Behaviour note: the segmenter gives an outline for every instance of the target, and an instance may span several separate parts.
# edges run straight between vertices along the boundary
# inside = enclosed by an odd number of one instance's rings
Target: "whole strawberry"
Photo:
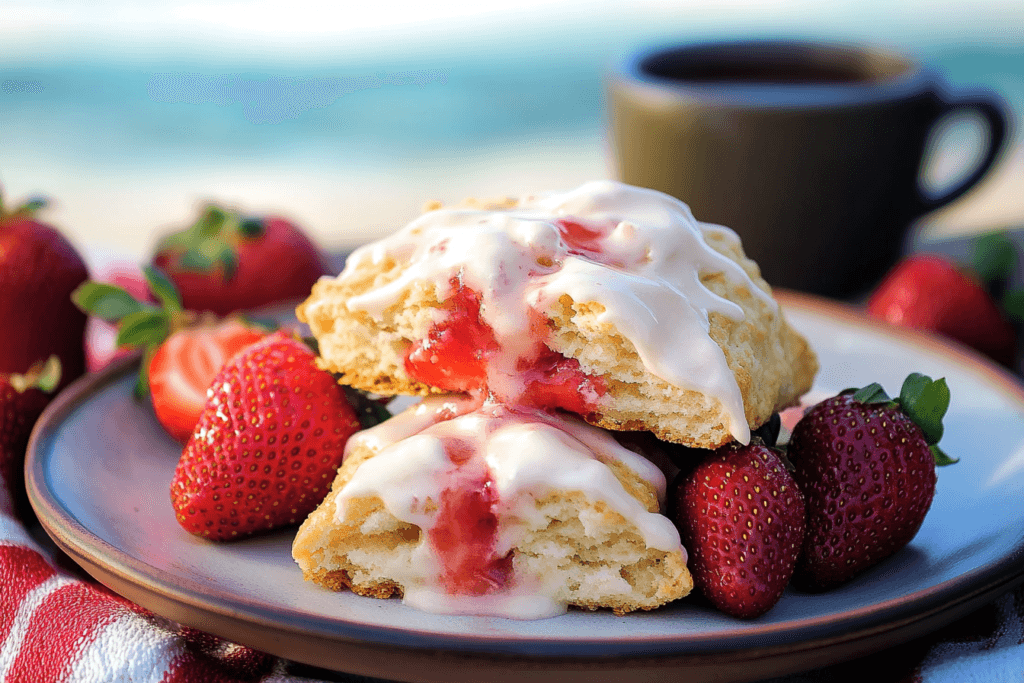
[[[868,315],[899,325],[936,332],[973,348],[1007,366],[1013,365],[1017,347],[1017,332],[998,302],[990,294],[982,280],[944,257],[930,254],[910,256],[898,264],[886,277],[870,297],[867,305]]]
[[[804,535],[805,513],[803,498],[778,454],[758,440],[754,440],[747,446],[735,442],[719,448],[676,482],[669,511],[689,554],[689,565],[695,584],[719,610],[740,618],[752,618],[764,614],[779,601],[792,576]]]
[[[64,236],[53,227],[39,221],[35,215],[46,203],[36,199],[12,210],[6,210],[0,196],[0,321],[0,373],[24,373],[36,362],[45,361],[51,355],[59,356],[62,368],[61,388],[85,372],[84,335],[87,317],[72,304],[69,294],[89,276],[82,258]]]
[[[824,400],[809,410],[793,429],[788,448],[789,458],[795,468],[794,476],[805,497],[807,506],[807,534],[794,583],[810,590],[826,590],[846,582],[906,546],[917,533],[933,500],[936,484],[936,465],[954,462],[936,446],[942,434],[942,418],[949,405],[949,391],[943,379],[935,381],[921,374],[911,374],[904,382],[899,399],[890,399],[878,384]]]
[[[61,373],[60,362],[56,356],[52,356],[44,363],[36,363],[25,373],[0,374],[0,511],[9,513],[24,514],[28,509],[22,472],[30,434],[39,416],[55,395]],[[5,499],[4,491],[10,495]],[[9,499],[10,504],[4,504]]]
[[[247,217],[211,204],[203,212],[195,224],[185,230],[168,235],[156,247],[153,263],[168,275],[180,292],[185,308],[200,311],[209,310],[220,316],[239,310],[248,310],[277,302],[305,297],[318,278],[328,272],[326,259],[310,239],[294,224],[280,217]]]
[[[301,522],[327,495],[349,436],[360,428],[358,418],[331,374],[316,367],[314,352],[302,342],[279,331],[234,356],[216,375],[203,413],[179,460],[171,485],[171,499],[179,524],[191,533],[214,540],[231,540]]]

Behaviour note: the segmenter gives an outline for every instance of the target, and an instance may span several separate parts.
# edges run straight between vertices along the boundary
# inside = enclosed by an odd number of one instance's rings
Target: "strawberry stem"
[[[242,219],[238,213],[226,210],[214,204],[210,204],[206,207],[193,225],[182,231],[166,236],[157,246],[157,253],[172,252],[176,254],[181,268],[195,272],[208,273],[220,269],[225,280],[230,280],[238,268],[238,257],[236,247],[239,234],[245,237],[246,233],[242,225],[248,219]]]
[[[4,201],[2,191],[0,191],[0,219],[13,218],[27,218],[32,216],[37,212],[47,206],[48,202],[44,197],[34,197],[30,198],[23,203],[12,210],[8,210]]]
[[[37,361],[24,373],[12,373],[8,378],[9,385],[20,393],[32,388],[37,388],[46,393],[53,393],[59,384],[62,373],[62,368],[59,356],[52,355],[45,361]]]

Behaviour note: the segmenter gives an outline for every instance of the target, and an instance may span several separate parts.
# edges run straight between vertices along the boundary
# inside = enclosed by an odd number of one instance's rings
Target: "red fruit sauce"
[[[587,375],[581,368],[577,360],[565,357],[541,344],[541,350],[537,356],[529,360],[522,372],[524,390],[519,404],[523,406],[544,409],[559,408],[582,415],[594,412],[594,398],[604,395],[606,388],[602,377]]]
[[[449,281],[455,293],[444,302],[448,315],[445,320],[433,326],[426,338],[413,344],[406,356],[405,367],[410,377],[429,385],[450,391],[467,392],[482,388],[486,385],[487,357],[499,349],[492,329],[480,317],[480,298],[478,294],[462,285],[456,277]]]
[[[487,389],[487,374],[489,359],[501,351],[492,329],[480,316],[480,295],[453,277],[450,283],[455,293],[445,301],[446,318],[431,328],[426,338],[413,344],[405,358],[405,368],[411,378],[446,391],[461,392],[475,392]],[[584,415],[594,411],[593,400],[605,394],[606,388],[602,378],[584,373],[578,362],[549,349],[542,340],[546,333],[546,325],[540,315],[535,315],[531,333],[537,340],[530,355],[518,359],[516,365],[521,385],[521,396],[497,397],[524,406],[549,410],[562,409]],[[578,226],[580,241],[592,232],[582,226]]]
[[[449,459],[460,467],[440,496],[438,512],[434,526],[427,532],[428,540],[442,563],[441,582],[449,593],[464,595],[485,595],[502,589],[509,583],[513,572],[511,554],[496,558],[495,551],[498,521],[493,509],[499,498],[487,469],[467,466],[472,456],[473,445],[456,439],[448,439],[444,446]]]

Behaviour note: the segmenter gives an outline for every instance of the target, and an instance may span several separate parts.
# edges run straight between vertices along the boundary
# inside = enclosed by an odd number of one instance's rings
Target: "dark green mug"
[[[1008,109],[996,95],[986,92],[952,93],[934,70],[902,54],[871,47],[781,40],[694,44],[641,51],[622,62],[608,77],[609,134],[621,181],[660,190],[685,201],[699,220],[728,226],[741,235],[746,252],[760,264],[765,279],[772,285],[843,298],[861,295],[899,258],[908,229],[915,219],[964,195],[982,179],[1004,151],[1009,125]],[[978,114],[987,126],[987,142],[964,179],[935,197],[922,192],[920,174],[930,134],[939,120],[951,114]]]

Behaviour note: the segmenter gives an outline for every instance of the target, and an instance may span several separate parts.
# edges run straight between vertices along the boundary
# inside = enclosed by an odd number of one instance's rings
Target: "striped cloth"
[[[294,673],[295,665],[223,639],[164,620],[80,575],[67,558],[38,544],[5,505],[6,497],[0,496],[0,683],[104,683],[108,682],[197,683],[307,683],[313,680]],[[337,680],[367,680],[349,677]]]

